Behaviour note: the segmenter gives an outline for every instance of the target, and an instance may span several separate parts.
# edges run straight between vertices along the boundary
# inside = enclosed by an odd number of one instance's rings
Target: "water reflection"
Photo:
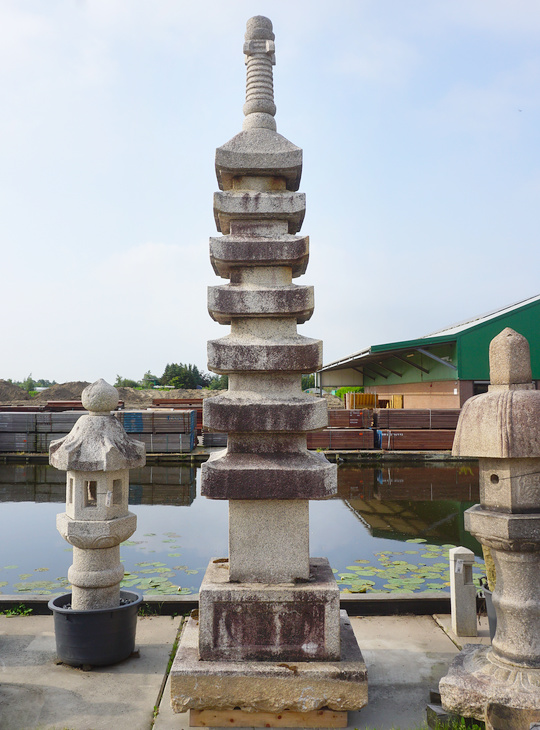
[[[387,537],[403,541],[411,538],[420,537],[436,544],[450,543],[468,547],[481,557],[480,544],[463,528],[463,512],[479,500],[478,471],[477,461],[453,466],[445,465],[395,465],[383,467],[370,467],[342,466],[338,471],[338,495],[374,537]]]
[[[422,548],[414,555],[407,540],[422,538],[429,543],[441,545],[465,545],[481,556],[480,546],[463,528],[463,511],[478,501],[478,466],[473,463],[456,465],[339,466],[338,475],[338,498],[310,503],[310,553],[328,557],[332,566],[340,572],[360,559],[378,565],[382,551],[404,551],[412,562],[426,563]],[[184,592],[197,592],[209,558],[227,555],[227,502],[197,498],[200,471],[191,465],[151,465],[130,471],[130,504],[138,519],[137,531],[131,540],[122,545],[122,555],[134,586],[149,592],[170,592],[180,586]],[[9,464],[0,467],[0,593],[37,592],[41,580],[43,593],[56,591],[71,562],[71,549],[55,530],[55,515],[62,511],[65,500],[65,474],[44,464]],[[374,577],[378,590],[383,589],[385,579]]]
[[[190,465],[154,465],[131,470],[130,475],[129,501],[131,505],[163,505],[190,506],[196,497],[196,468]],[[11,465],[0,465],[0,502],[44,502],[61,503],[65,502],[66,473],[43,464],[29,464]]]

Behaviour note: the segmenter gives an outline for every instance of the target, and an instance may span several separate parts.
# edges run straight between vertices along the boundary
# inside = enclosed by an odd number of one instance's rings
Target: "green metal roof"
[[[393,342],[376,345],[324,366],[320,372],[351,368],[355,369],[374,368],[368,376],[372,380],[393,382],[394,377],[377,373],[384,365],[385,360],[392,358],[404,361],[404,357],[410,358],[411,373],[405,378],[410,381],[416,379],[412,371],[417,370],[417,379],[449,380],[458,378],[464,380],[489,380],[489,342],[506,327],[510,327],[526,337],[530,344],[533,379],[540,379],[540,295],[531,298],[416,339]],[[429,369],[424,366],[430,359],[440,364],[436,368],[431,361]],[[424,359],[412,359],[418,353],[423,353]],[[404,383],[405,372],[396,376]],[[437,350],[443,353],[442,357],[436,355]]]

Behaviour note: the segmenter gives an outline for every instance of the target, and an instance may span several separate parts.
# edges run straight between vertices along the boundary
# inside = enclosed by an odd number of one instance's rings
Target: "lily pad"
[[[427,541],[426,539],[420,538],[412,538],[408,539],[404,542],[411,543],[426,543]]]

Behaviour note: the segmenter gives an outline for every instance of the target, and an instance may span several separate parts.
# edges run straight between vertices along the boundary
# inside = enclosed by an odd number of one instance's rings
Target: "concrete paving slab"
[[[90,672],[54,664],[55,650],[52,616],[0,617],[0,729],[9,730],[129,730],[150,729],[156,704],[165,675],[170,652],[180,623],[180,618],[160,617],[139,618],[136,643],[142,653],[139,659],[131,658],[113,667],[96,669]],[[429,616],[379,616],[375,617],[352,617],[351,622],[368,666],[369,688],[369,705],[359,712],[349,713],[349,728],[387,730],[398,728],[409,730],[425,724],[425,710],[431,688],[435,688],[458,650],[442,627],[450,625],[450,616],[437,616],[439,623]],[[170,704],[170,680],[165,687],[154,726],[155,730],[189,730],[189,714],[173,714]]]
[[[443,630],[460,650],[467,644],[478,644],[491,645],[491,641],[489,631],[489,625],[487,616],[483,616],[477,617],[477,636],[462,636],[458,637],[452,630],[451,615],[442,614],[435,614],[434,619]]]
[[[115,666],[97,668],[87,672],[64,665],[54,664],[56,658],[53,616],[5,617],[0,615],[0,727],[5,730],[148,730],[151,725],[154,711],[164,679],[170,652],[178,631],[180,619],[168,617],[143,617],[138,620],[136,646],[140,651],[140,658],[131,657]]]
[[[352,617],[351,622],[368,669],[368,705],[359,712],[349,714],[350,728],[386,730],[397,728],[408,730],[425,724],[430,689],[436,689],[440,678],[445,674],[458,649],[431,616],[386,616],[382,617]]]

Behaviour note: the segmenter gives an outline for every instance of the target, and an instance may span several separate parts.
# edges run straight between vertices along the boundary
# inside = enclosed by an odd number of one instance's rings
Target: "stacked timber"
[[[397,450],[451,450],[458,420],[461,409],[398,409],[382,408],[373,410],[373,423],[376,430],[375,441],[377,448],[390,451]]]
[[[227,447],[227,434],[223,433],[212,432],[204,431],[202,435],[202,440],[203,446],[208,447]]]
[[[328,409],[328,423],[329,427],[338,428],[352,428],[359,429],[370,428],[373,424],[373,411],[370,409],[354,409],[350,410],[344,409]]]
[[[197,435],[202,435],[203,398],[159,398],[151,400],[153,408],[179,409],[186,410],[184,409],[194,410],[196,413],[196,423]]]
[[[378,406],[378,399],[376,394],[352,392],[347,392],[345,395],[345,408],[349,410],[368,408],[374,408]]]
[[[373,425],[380,429],[456,429],[460,412],[460,409],[398,409],[382,408],[373,410]]]
[[[442,429],[435,430],[419,429],[415,429],[396,431],[386,429],[375,432],[377,437],[376,442],[379,448],[390,451],[409,450],[451,450],[455,434],[455,429],[450,430]]]
[[[61,413],[57,413],[14,411],[10,410],[6,412],[0,412],[0,452],[17,453],[40,453],[47,452],[51,441],[66,436],[85,411],[69,411]]]
[[[183,410],[157,408],[152,410],[130,411],[115,411],[115,416],[122,424],[127,433],[132,434],[135,439],[144,443],[148,453],[182,453],[191,452],[197,444],[197,414],[195,409]]]
[[[346,450],[374,449],[374,433],[372,429],[344,429],[330,428],[319,431],[307,433],[307,449]]]
[[[145,444],[148,453],[183,453],[192,451],[197,442],[196,425],[197,415],[195,410],[150,410],[148,411],[115,411],[115,415],[122,423],[126,431]],[[36,412],[14,411],[0,412],[0,452],[11,453],[47,453],[52,441],[66,437],[81,416],[85,415],[87,411],[40,411]]]

